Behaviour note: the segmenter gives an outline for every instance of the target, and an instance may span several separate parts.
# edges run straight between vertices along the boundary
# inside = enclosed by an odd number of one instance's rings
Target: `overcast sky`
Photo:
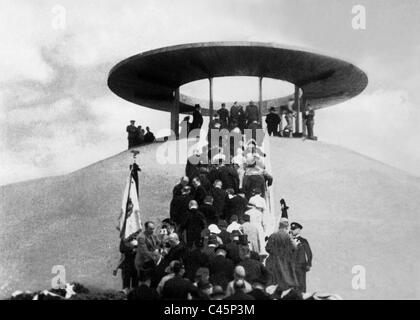
[[[416,0],[372,1],[301,0],[287,1],[274,0],[150,1],[139,0],[133,1],[32,1],[0,0],[0,185],[39,177],[67,173],[124,150],[127,144],[125,126],[132,117],[143,126],[148,125],[156,132],[169,125],[169,114],[137,106],[118,98],[106,86],[108,70],[119,61],[140,52],[164,46],[193,42],[214,41],[253,41],[272,42],[311,49],[352,62],[364,70],[369,76],[369,85],[361,95],[345,103],[319,111],[316,116],[315,132],[321,140],[346,147],[420,176],[420,113],[419,109],[420,63],[420,2]],[[220,100],[240,100],[255,99],[257,94],[257,79],[215,79],[215,99]],[[290,84],[274,81],[266,81],[264,89],[264,99],[290,93],[294,89]],[[352,6],[362,4],[366,9],[366,30],[353,30],[352,25]],[[180,89],[185,93],[206,97],[207,85],[205,81]],[[61,18],[64,11],[65,25]]]

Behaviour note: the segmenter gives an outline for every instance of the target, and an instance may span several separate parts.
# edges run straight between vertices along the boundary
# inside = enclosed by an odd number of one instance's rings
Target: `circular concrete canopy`
[[[207,42],[171,46],[145,52],[131,57],[122,61],[111,69],[108,79],[108,86],[117,95],[131,102],[147,107],[159,110],[170,111],[173,106],[174,90],[185,84],[194,81],[212,77],[237,76],[245,76],[266,77],[290,82],[301,88],[306,99],[316,109],[326,107],[346,100],[357,95],[364,90],[368,82],[366,74],[357,67],[352,64],[339,59],[299,49],[289,48],[281,45],[270,43],[244,42]],[[203,109],[203,114],[207,114],[208,101],[200,100],[190,96],[180,95],[180,112],[191,112],[195,103],[200,103]],[[263,114],[272,106],[278,106],[286,104],[290,96],[263,101]]]

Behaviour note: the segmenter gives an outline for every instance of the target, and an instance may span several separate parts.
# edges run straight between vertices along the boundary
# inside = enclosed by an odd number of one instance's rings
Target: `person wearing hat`
[[[128,149],[129,149],[135,146],[137,141],[137,128],[135,125],[135,120],[131,120],[130,123],[131,124],[127,126],[126,131],[128,134]]]
[[[306,292],[306,273],[310,270],[312,263],[312,252],[308,241],[300,235],[302,229],[302,225],[296,222],[292,222],[290,226],[291,232],[292,235],[297,242],[297,249],[294,256],[294,264],[297,278],[299,286],[299,288],[302,292]]]
[[[315,140],[315,138],[313,134],[314,120],[315,112],[308,102],[307,107],[307,108],[303,115],[304,115],[304,119],[306,124],[307,130],[307,139]]]
[[[269,136],[273,136],[271,135],[277,136],[278,134],[278,127],[280,123],[280,119],[279,115],[275,112],[275,108],[273,107],[270,108],[270,113],[266,116],[266,120],[265,121],[267,125],[267,131]]]
[[[288,231],[288,223],[284,221],[280,222],[278,231],[269,236],[266,246],[266,251],[269,255],[266,260],[266,266],[271,275],[271,279],[269,281],[268,285],[277,285],[283,289],[281,290],[286,290],[289,288],[298,286],[298,282],[294,267],[294,262],[293,260],[295,251],[297,248],[296,242],[292,238]]]
[[[224,289],[226,289],[227,285],[233,278],[234,264],[232,260],[226,257],[227,253],[227,249],[224,245],[220,245],[215,249],[216,256],[211,260],[209,264],[210,276],[209,281],[214,285],[220,285]]]
[[[219,116],[221,124],[221,128],[228,128],[229,111],[226,109],[226,105],[227,104],[223,103],[221,104],[221,108],[215,112],[219,115]]]

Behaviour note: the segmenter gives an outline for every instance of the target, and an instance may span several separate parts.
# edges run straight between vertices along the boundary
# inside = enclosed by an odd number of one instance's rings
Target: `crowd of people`
[[[137,128],[134,121],[136,120],[131,120],[129,125],[127,126],[126,131],[128,134],[128,149],[144,144],[151,143],[155,141],[156,140],[154,134],[149,130],[151,129],[147,126],[145,131],[140,124]]]
[[[235,104],[229,112],[223,105],[209,125],[208,144],[201,149],[197,149],[188,159],[184,175],[173,189],[168,218],[164,219],[159,225],[151,221],[145,222],[142,232],[120,242],[120,251],[125,256],[120,266],[122,270],[123,289],[128,295],[128,299],[152,300],[163,299],[240,300],[302,298],[306,290],[306,275],[312,264],[312,254],[308,241],[300,236],[302,225],[296,222],[289,224],[286,202],[281,198],[281,217],[278,229],[270,233],[266,220],[269,211],[266,193],[273,180],[265,165],[265,154],[261,147],[262,141],[246,135],[245,129],[262,128],[258,107],[251,102],[245,111]],[[233,151],[223,137],[213,145],[210,138],[212,128],[238,133],[240,145]],[[196,106],[192,128],[201,128],[200,106]]]

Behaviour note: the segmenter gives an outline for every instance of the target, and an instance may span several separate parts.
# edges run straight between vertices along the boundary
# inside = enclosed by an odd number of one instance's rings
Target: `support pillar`
[[[298,135],[300,134],[300,119],[301,107],[299,93],[299,87],[295,85],[295,91],[294,98],[296,115],[295,124],[295,134]]]
[[[180,96],[180,92],[179,88],[178,88],[174,90],[174,97],[173,104],[171,112],[171,129],[175,134],[176,139],[180,138],[179,137],[179,114]]]
[[[209,114],[210,120],[208,121],[212,121],[213,119],[214,110],[213,107],[213,79],[211,76],[209,79]]]
[[[262,83],[263,77],[259,77],[259,100],[258,104],[259,110],[259,120],[262,126]]]
[[[306,99],[305,95],[302,95],[301,102],[301,107],[302,125],[302,135],[305,136],[307,135],[306,121],[304,119],[304,113],[306,110]]]

